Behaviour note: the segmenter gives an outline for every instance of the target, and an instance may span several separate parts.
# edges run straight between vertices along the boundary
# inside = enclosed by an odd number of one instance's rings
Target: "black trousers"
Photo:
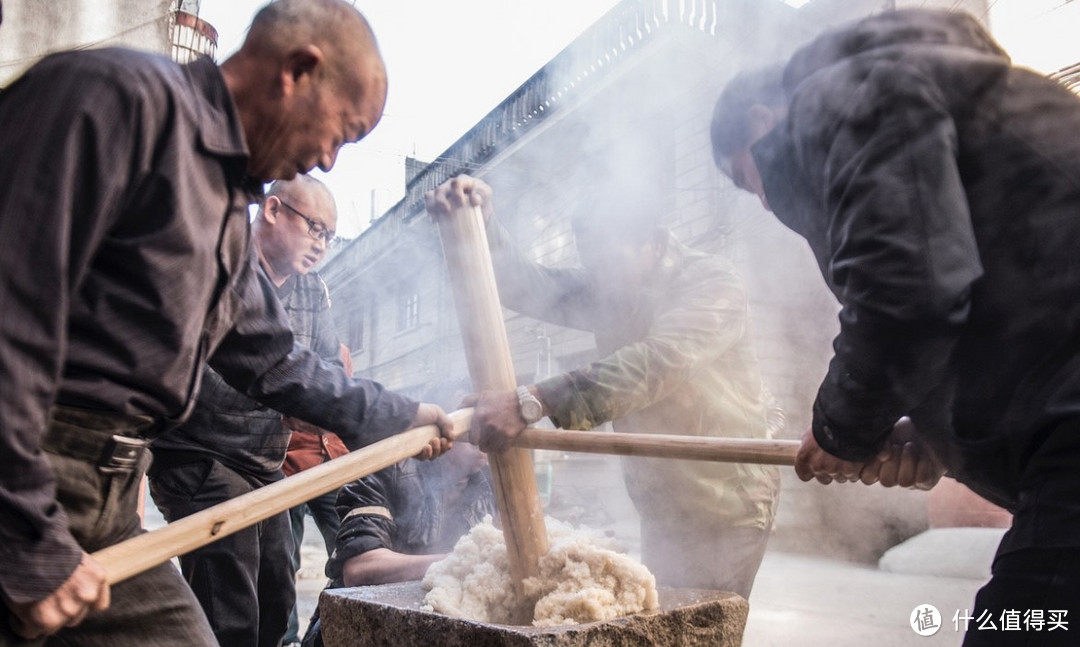
[[[1024,549],[1000,555],[995,559],[990,582],[979,591],[974,602],[974,608],[964,615],[971,617],[966,623],[960,623],[960,629],[967,627],[963,647],[1073,647],[1080,644],[1080,550],[1073,548]]]
[[[991,579],[979,592],[969,615],[985,618],[983,622],[968,621],[964,647],[1012,646],[1051,647],[1059,645],[1080,645],[1080,420],[1066,419],[1048,427],[1042,442],[1025,463],[1011,527],[1003,539],[992,566]]]
[[[16,638],[8,629],[7,610],[0,605],[4,618],[0,618],[0,645],[86,647],[216,647],[217,643],[195,597],[174,566],[168,562],[112,586],[110,607],[104,612],[92,613],[76,627],[66,628],[49,638],[27,641]],[[127,470],[103,469],[85,456],[68,456],[62,448],[46,451],[56,477],[57,499],[67,515],[70,531],[85,551],[92,552],[142,533],[137,506],[142,483],[149,459],[148,451]],[[50,433],[62,439],[57,445],[84,447],[93,443],[95,437],[107,438],[114,433],[126,436],[135,434],[115,416],[64,408],[54,410]]]
[[[293,564],[294,573],[299,571],[301,559],[301,550],[305,529],[305,515],[311,514],[322,537],[328,559],[334,550],[340,522],[335,505],[338,490],[334,490],[293,508],[289,512],[294,543]],[[300,642],[298,609],[295,604],[290,614],[285,644]]]
[[[295,602],[295,572],[292,565],[293,541],[288,513],[284,512],[217,541],[180,558],[181,571],[201,604],[220,645],[231,647],[279,647],[285,634],[290,614]],[[168,460],[162,455],[151,471],[150,488],[152,497],[166,519],[171,522],[249,492],[263,485],[263,481],[242,475],[208,456],[178,461]]]

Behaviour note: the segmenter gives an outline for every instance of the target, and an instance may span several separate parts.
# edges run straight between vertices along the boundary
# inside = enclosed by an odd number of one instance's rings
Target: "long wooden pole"
[[[466,205],[453,209],[450,215],[436,218],[454,297],[467,362],[474,391],[516,389],[516,379],[482,216],[479,208]],[[510,574],[520,602],[523,598],[523,579],[539,574],[539,558],[548,551],[547,535],[531,455],[528,449],[513,448],[489,455],[495,497],[507,546]]]
[[[438,432],[433,425],[410,430],[174,522],[163,527],[98,551],[93,556],[105,567],[108,583],[114,584],[178,556],[189,552],[418,453]],[[800,442],[791,440],[736,439],[674,435],[591,432],[528,428],[514,439],[515,447],[538,449],[694,460],[792,465]],[[468,431],[474,409],[466,408],[449,414],[455,425],[455,437]]]
[[[513,446],[549,450],[691,460],[769,464],[792,466],[800,444],[797,440],[779,440],[707,437],[681,435],[592,432],[529,428],[514,438]]]
[[[143,534],[95,552],[92,556],[105,567],[109,584],[114,584],[167,561],[173,557],[187,553],[362,477],[417,454],[440,432],[433,424],[409,430],[230,500],[173,522],[157,530]],[[473,409],[464,409],[450,414],[455,426],[455,436],[468,431]]]

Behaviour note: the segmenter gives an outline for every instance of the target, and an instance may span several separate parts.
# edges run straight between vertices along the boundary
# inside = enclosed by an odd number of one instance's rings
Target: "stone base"
[[[424,593],[418,581],[385,585],[323,591],[319,604],[325,647],[385,646],[404,647],[513,647],[540,646],[653,647],[665,645],[684,647],[740,647],[749,608],[747,601],[734,593],[691,589],[658,589],[660,609],[603,622],[546,627],[489,624],[460,619],[420,610]]]

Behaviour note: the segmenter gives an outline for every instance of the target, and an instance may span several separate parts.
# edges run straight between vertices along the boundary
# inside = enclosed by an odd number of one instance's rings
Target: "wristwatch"
[[[527,386],[518,386],[517,392],[520,414],[528,426],[543,418],[543,408],[542,404],[529,390]]]

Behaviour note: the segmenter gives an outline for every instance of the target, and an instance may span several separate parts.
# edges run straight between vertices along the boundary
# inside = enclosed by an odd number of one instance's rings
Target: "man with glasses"
[[[154,462],[149,471],[152,498],[169,523],[284,478],[281,469],[293,427],[302,423],[285,424],[280,413],[264,406],[230,387],[218,372],[207,366],[203,374],[203,386],[193,413],[187,422],[152,441]],[[287,511],[181,557],[181,570],[203,607],[220,645],[267,647],[280,645],[295,599],[294,540]],[[253,245],[259,260],[259,269],[274,287],[288,318],[297,342],[316,351],[323,360],[340,366],[339,341],[330,314],[328,289],[313,268],[322,259],[337,227],[337,214],[333,198],[323,183],[304,174],[292,180],[273,183],[257,212],[253,226]]]

